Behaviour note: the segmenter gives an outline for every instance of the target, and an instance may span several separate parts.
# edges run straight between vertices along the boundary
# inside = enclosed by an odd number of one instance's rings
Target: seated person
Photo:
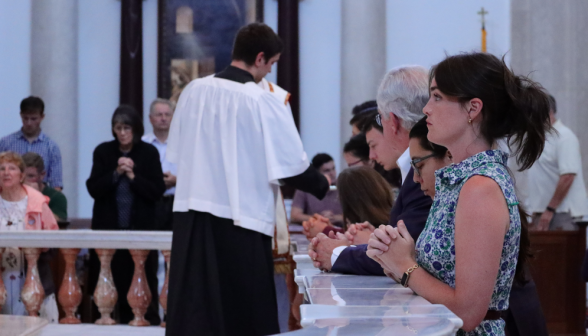
[[[318,214],[326,218],[332,223],[337,226],[343,226],[343,221],[342,210],[339,203],[337,190],[329,190],[324,198],[320,200],[312,195],[303,191],[297,190],[293,199],[290,219],[292,223],[301,223],[310,219],[314,214]],[[333,158],[329,155],[324,153],[319,153],[313,157],[311,164],[322,174],[328,177],[331,182],[331,185],[335,185],[337,177],[335,165]]]
[[[35,189],[23,184],[25,168],[22,158],[16,153],[8,151],[0,153],[0,232],[7,231],[40,230],[57,230],[58,228],[55,218],[48,206],[48,198]],[[29,315],[21,299],[21,291],[24,285],[26,271],[24,254],[20,248],[0,248],[1,256],[2,277],[7,293],[6,301],[1,310],[1,314],[16,315]],[[40,316],[56,324],[59,315],[55,297],[55,289],[48,264],[39,262],[39,266],[46,266],[45,268],[39,267],[39,272],[45,293],[45,298],[41,306]]]
[[[364,166],[373,167],[374,163],[369,157],[369,152],[370,150],[366,140],[365,134],[361,133],[353,136],[344,146],[343,152],[346,163],[349,168],[359,166]]]
[[[48,186],[44,181],[46,173],[44,162],[42,158],[39,154],[32,152],[27,152],[22,156],[25,166],[25,184],[39,191],[45,196],[49,197],[49,207],[55,216],[57,221],[63,221],[67,220],[67,199],[63,193],[55,189]]]
[[[378,113],[378,108],[376,100],[371,100],[355,106],[352,110],[352,117],[349,123],[352,127],[352,135],[355,136],[361,133],[364,128],[368,124],[372,122]]]
[[[315,215],[310,220],[303,223],[304,233],[310,240],[320,232],[327,234],[331,232],[340,233],[347,231],[346,236],[350,243],[359,244],[366,244],[374,228],[373,224],[377,226],[388,222],[393,203],[391,189],[383,177],[370,167],[361,166],[346,169],[339,175],[338,182],[339,197],[345,224],[343,229],[336,228],[325,218],[319,215]]]
[[[389,171],[385,170],[382,165],[370,159],[370,149],[364,133],[360,133],[353,136],[344,146],[344,158],[349,168],[360,165],[366,165],[375,169],[393,188],[393,194],[396,199],[399,189],[401,185],[401,173],[399,168],[394,168]],[[365,124],[363,127],[366,128]]]

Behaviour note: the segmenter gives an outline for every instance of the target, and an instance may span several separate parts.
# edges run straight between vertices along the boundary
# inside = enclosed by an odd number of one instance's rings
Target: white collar
[[[147,134],[142,137],[142,140],[148,143],[152,144],[155,142],[161,143],[162,144],[166,144],[167,142],[167,141],[163,143],[159,141],[159,139],[153,134],[155,133],[149,133],[151,134]]]
[[[402,179],[402,184],[406,178],[411,167],[410,164],[410,156],[409,149],[407,148],[404,153],[400,156],[396,162],[401,171]]]

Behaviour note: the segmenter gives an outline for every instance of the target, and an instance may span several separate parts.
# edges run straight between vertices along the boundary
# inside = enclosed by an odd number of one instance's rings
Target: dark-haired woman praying
[[[114,140],[100,144],[94,151],[91,175],[86,183],[89,194],[94,198],[92,230],[154,230],[154,219],[155,202],[166,192],[158,151],[154,146],[141,141],[144,130],[140,115],[130,106],[122,105],[114,111],[111,124]],[[127,301],[127,294],[133,277],[134,263],[128,250],[117,250],[112,261],[112,270],[113,278],[119,294],[118,301],[120,323],[127,323],[132,320],[134,315]],[[152,294],[152,301],[145,317],[151,324],[156,325],[161,322],[158,314],[157,269],[158,264],[157,251],[151,251],[145,263],[148,284]],[[92,249],[90,261],[90,286],[92,293],[98,278],[100,264],[96,254]]]

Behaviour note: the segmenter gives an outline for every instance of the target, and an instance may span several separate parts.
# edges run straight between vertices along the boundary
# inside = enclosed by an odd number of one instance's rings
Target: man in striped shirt
[[[62,162],[60,150],[56,143],[43,133],[40,126],[44,116],[44,102],[38,97],[31,96],[23,99],[20,105],[20,114],[23,124],[22,128],[18,131],[0,139],[0,152],[8,151],[12,151],[22,155],[28,152],[33,152],[38,154],[42,157],[46,167],[46,172],[45,183],[59,191],[63,190],[62,173]]]

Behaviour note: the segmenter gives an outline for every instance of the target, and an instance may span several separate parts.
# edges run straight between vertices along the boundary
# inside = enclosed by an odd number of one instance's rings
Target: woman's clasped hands
[[[381,265],[386,275],[399,282],[402,276],[408,269],[416,264],[415,243],[402,220],[398,222],[396,229],[389,225],[380,225],[371,235],[368,244],[367,255]]]

